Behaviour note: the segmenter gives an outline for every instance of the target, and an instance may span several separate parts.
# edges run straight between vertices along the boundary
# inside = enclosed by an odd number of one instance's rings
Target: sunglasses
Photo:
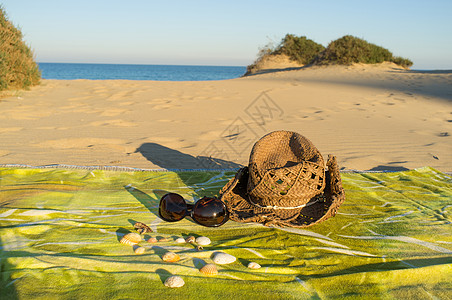
[[[159,206],[159,216],[164,220],[168,222],[176,222],[181,220],[187,216],[191,217],[198,224],[209,227],[217,227],[222,225],[228,221],[228,216],[229,214],[225,204],[220,200],[216,198],[204,197],[193,204],[186,203],[185,199],[181,195],[174,193],[168,193],[161,198]]]

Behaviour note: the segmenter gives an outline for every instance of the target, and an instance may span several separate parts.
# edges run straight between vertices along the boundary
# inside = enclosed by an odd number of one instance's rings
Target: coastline
[[[0,164],[23,164],[36,166],[53,164],[115,166],[149,169],[194,169],[206,167],[231,168],[247,164],[252,145],[263,135],[274,130],[294,130],[309,138],[325,157],[329,153],[337,156],[340,167],[344,170],[402,170],[428,166],[446,172],[452,170],[452,73],[447,71],[438,72],[412,71],[389,65],[354,65],[348,66],[310,67],[292,71],[274,72],[219,81],[155,81],[121,80],[42,80],[42,84],[15,96],[0,99],[0,136],[2,143],[0,150]]]
[[[150,64],[146,65],[140,64],[122,64],[88,63],[42,63],[38,63],[41,73],[42,79],[71,80],[81,79],[100,80],[141,80],[164,81],[207,81],[238,78],[243,75],[247,68],[242,66],[188,65],[168,65]]]

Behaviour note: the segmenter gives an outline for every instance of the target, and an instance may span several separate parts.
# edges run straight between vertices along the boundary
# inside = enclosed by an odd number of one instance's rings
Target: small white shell
[[[177,237],[176,242],[181,244],[184,243],[185,243],[185,239],[181,237],[179,238],[178,239]]]
[[[262,267],[257,263],[255,262],[250,262],[247,267],[250,269],[258,269]]]
[[[141,237],[139,234],[135,233],[128,233],[121,238],[120,243],[125,244],[123,245],[128,245],[132,246],[135,245],[141,241]]]
[[[213,259],[212,259],[214,263],[219,264],[228,264],[232,263],[236,261],[236,257],[233,256],[229,254],[221,252],[218,252],[214,254]]]
[[[199,245],[203,246],[208,245],[212,242],[211,241],[208,237],[203,236],[199,236],[201,237],[196,238],[195,242]]]
[[[165,280],[164,285],[171,288],[175,288],[182,287],[185,283],[183,279],[179,276],[170,276]]]
[[[144,254],[145,250],[145,248],[143,247],[138,247],[134,250],[135,254],[139,254],[138,255]]]

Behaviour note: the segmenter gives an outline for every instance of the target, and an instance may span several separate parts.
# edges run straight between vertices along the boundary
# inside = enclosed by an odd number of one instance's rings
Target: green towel
[[[188,201],[218,194],[219,189],[235,174],[231,171],[134,172],[72,169],[0,168],[0,256],[1,262],[0,297],[4,299],[274,299],[329,299],[333,298],[368,299],[452,299],[452,180],[448,175],[429,168],[393,173],[342,173],[346,200],[335,217],[307,229],[270,228],[257,224],[246,224],[230,221],[218,229],[200,226],[187,219],[174,223],[163,222],[157,216],[159,198],[167,192],[179,193]],[[119,241],[124,234],[135,231],[132,225],[138,221],[148,225],[155,231],[144,235],[140,244],[146,251],[143,255],[134,254],[134,247],[123,245]],[[207,276],[198,271],[205,263],[212,263],[212,255],[222,251],[237,258],[234,263],[217,266],[219,273],[215,276]],[[191,236],[208,236],[213,243],[196,252],[195,245],[175,243],[177,238]],[[170,275],[178,275],[186,282],[182,288],[168,288],[163,284]],[[161,257],[167,250],[179,254],[181,260],[173,263],[164,262]],[[249,261],[261,265],[260,269],[247,269]],[[151,237],[167,240],[154,243],[146,242]]]

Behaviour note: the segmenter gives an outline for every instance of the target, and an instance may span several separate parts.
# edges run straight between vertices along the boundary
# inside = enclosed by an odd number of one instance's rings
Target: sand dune
[[[267,132],[280,129],[297,131],[310,139],[323,154],[335,153],[342,169],[375,170],[397,170],[428,166],[444,171],[452,171],[452,72],[423,72],[409,71],[387,64],[378,66],[357,65],[353,66],[313,67],[290,71],[270,73],[223,81],[191,82],[56,80],[43,80],[42,84],[17,96],[0,99],[0,164],[19,164],[42,165],[50,164],[113,165],[143,168],[188,168],[233,167],[247,163],[251,147],[256,140]]]

